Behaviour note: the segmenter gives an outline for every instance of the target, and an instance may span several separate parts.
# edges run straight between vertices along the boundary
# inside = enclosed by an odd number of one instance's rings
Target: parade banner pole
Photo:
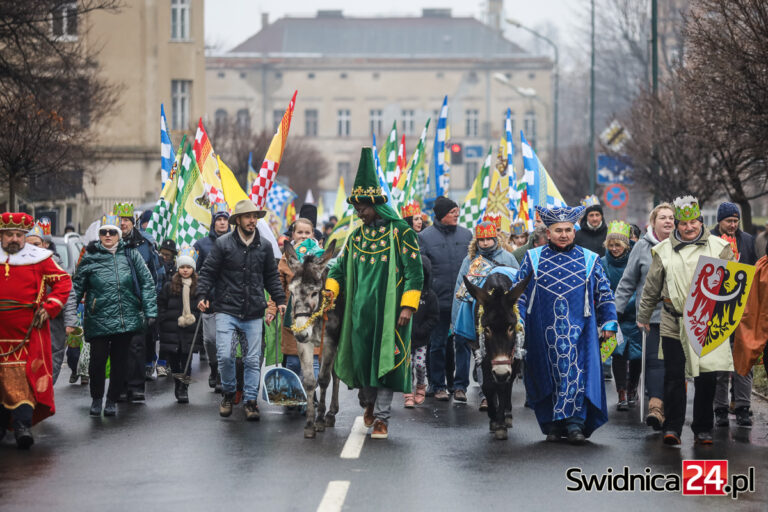
[[[644,419],[645,400],[646,398],[645,389],[646,353],[646,341],[647,333],[645,329],[641,329],[642,333],[642,341],[641,364],[641,373],[639,385],[639,395],[638,399],[639,405],[640,419],[641,423]]]

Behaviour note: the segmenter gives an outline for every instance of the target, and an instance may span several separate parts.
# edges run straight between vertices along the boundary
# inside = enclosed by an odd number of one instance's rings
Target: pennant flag
[[[247,184],[247,190],[251,190],[254,182],[258,176],[258,172],[253,168],[252,163],[252,152],[249,152],[248,160],[247,181],[246,186]]]
[[[443,102],[437,122],[437,128],[433,147],[434,159],[434,174],[431,178],[430,182],[434,184],[435,190],[435,196],[445,195],[448,191],[449,179],[449,158],[450,154],[447,150],[448,131],[447,118],[448,113],[447,94]]]
[[[409,164],[407,182],[404,187],[404,198],[401,204],[406,204],[411,201],[413,194],[413,189],[414,183],[417,179],[419,173],[424,165],[425,159],[425,149],[426,137],[430,121],[429,117],[422,131],[416,148]]]
[[[221,158],[217,155],[216,157],[221,180],[224,198],[230,210],[234,210],[236,204],[243,199],[249,199],[248,195],[245,192],[240,185],[231,169],[223,162]]]
[[[490,177],[489,176],[492,154],[492,147],[489,147],[489,151],[483,165],[466,197],[461,207],[458,224],[469,229],[473,229],[478,220],[482,218],[487,204]]]
[[[335,203],[334,206],[333,215],[339,220],[343,219],[344,212],[347,204],[346,199],[347,198],[345,190],[344,180],[343,176],[340,176]]]
[[[530,222],[534,222],[535,216],[533,209],[536,205],[548,208],[566,206],[564,199],[533,149],[525,138],[521,129],[521,141],[524,169],[524,179],[527,195]],[[532,229],[532,224],[528,227]]]
[[[267,196],[266,204],[266,208],[276,214],[281,219],[286,217],[286,208],[297,198],[297,194],[293,190],[277,181],[276,181],[271,188]]]
[[[225,202],[217,163],[210,140],[200,117],[193,146],[193,149],[196,161],[210,203]]]
[[[287,140],[292,116],[294,110],[297,91],[295,91],[283,116],[280,124],[271,142],[264,160],[260,169],[259,174],[252,186],[251,193],[251,198],[258,208],[264,208],[269,190],[274,182],[279,169],[279,166]]]
[[[326,220],[324,219],[325,211],[323,198],[321,195],[317,206],[317,216],[318,220],[321,219]]]
[[[304,204],[315,204],[315,202],[313,194],[311,189],[308,189],[306,194],[305,197]]]
[[[396,166],[395,177],[392,183],[392,188],[398,188],[399,190],[403,190],[405,185],[403,176],[407,163],[406,156],[405,135],[402,135],[401,141],[398,147]],[[402,180],[402,185],[400,185]]]
[[[164,186],[169,177],[175,158],[173,150],[172,143],[168,130],[166,116],[164,110],[164,105],[161,103],[161,155],[161,183]]]
[[[372,139],[372,152],[375,162],[375,167],[379,183],[383,190],[385,197],[387,197],[387,204],[395,210],[399,215],[399,211],[394,203],[392,195],[383,169],[381,163],[379,155],[376,150],[376,138],[374,133]]]
[[[504,142],[506,149],[506,173],[508,180],[508,209],[513,219],[519,218],[518,207],[521,196],[521,192],[518,187],[517,174],[514,165],[514,148],[512,132],[511,117],[511,110],[508,108],[505,124],[505,131]]]
[[[380,161],[384,161],[383,171],[385,176],[385,180],[387,184],[393,183],[395,179],[397,164],[397,151],[398,147],[397,142],[397,122],[395,121],[384,146],[379,157]]]
[[[296,219],[296,211],[295,202],[291,201],[288,205],[286,209],[285,220],[288,226],[294,223]]]
[[[146,229],[149,234],[151,235],[159,242],[167,238],[172,238],[172,233],[175,227],[177,211],[177,204],[176,199],[179,191],[180,169],[181,159],[186,141],[186,135],[184,135],[177,153],[172,164],[168,179],[165,183],[160,197],[153,209],[151,217]]]

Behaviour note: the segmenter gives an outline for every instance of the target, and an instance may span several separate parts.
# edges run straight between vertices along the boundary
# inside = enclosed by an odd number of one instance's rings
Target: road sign
[[[631,178],[632,167],[627,156],[615,157],[603,154],[599,154],[597,160],[597,184],[611,184],[615,183],[630,184],[634,183]]]
[[[630,139],[630,133],[615,119],[600,135],[601,142],[612,151],[617,153],[621,151],[626,141]]]
[[[464,147],[465,153],[465,157],[469,159],[472,158],[483,158],[484,154],[483,145],[468,145]]]
[[[615,209],[619,209],[624,207],[627,205],[629,198],[629,193],[626,187],[620,184],[613,184],[606,188],[603,195],[604,204],[610,208]]]

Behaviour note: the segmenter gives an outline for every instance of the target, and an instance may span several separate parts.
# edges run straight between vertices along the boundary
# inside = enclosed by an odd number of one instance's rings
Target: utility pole
[[[590,76],[590,119],[589,156],[589,188],[591,196],[595,194],[595,182],[596,178],[595,159],[595,1],[591,0],[591,53]]]
[[[653,117],[652,165],[654,175],[658,176],[659,172],[659,155],[657,141],[658,136],[657,131],[657,114],[656,110],[658,107],[658,9],[657,0],[651,0],[651,56],[652,78],[652,91],[654,100]],[[658,204],[660,200],[657,190],[654,196],[654,204]]]

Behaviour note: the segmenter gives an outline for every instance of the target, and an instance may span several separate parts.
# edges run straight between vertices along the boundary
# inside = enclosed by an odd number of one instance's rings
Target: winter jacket
[[[581,229],[576,232],[575,237],[575,244],[592,251],[596,253],[602,258],[605,254],[605,249],[603,245],[607,235],[607,227],[604,220],[597,229],[592,228],[588,223],[585,215],[580,222]]]
[[[198,258],[196,264],[196,271],[199,276],[207,257],[214,245],[216,241],[221,235],[216,234],[214,227],[215,222],[215,218],[212,218],[208,235],[198,240],[194,243],[193,247],[198,253]],[[215,313],[215,305],[210,303],[211,307],[205,312],[209,314]]]
[[[439,320],[440,313],[438,299],[436,293],[432,290],[431,275],[431,264],[429,259],[423,258],[422,262],[424,278],[424,283],[419,303],[419,307],[413,317],[412,325],[411,340],[412,350],[428,345],[433,330],[436,326]]]
[[[522,246],[514,250],[512,254],[517,262],[517,263],[521,265],[527,251],[534,248],[533,243],[533,238],[532,234],[529,238],[528,242]]]
[[[160,341],[160,349],[164,351],[175,351],[180,348],[182,353],[188,353],[191,347],[197,323],[181,328],[177,322],[183,311],[183,302],[182,293],[174,294],[171,289],[171,283],[167,282],[163,287],[157,299],[158,307],[158,318],[157,325]],[[198,321],[200,312],[197,308],[194,300],[195,294],[194,286],[190,291],[190,311]]]
[[[633,293],[626,306],[626,312],[619,316],[620,328],[624,338],[624,343],[619,346],[615,349],[615,354],[620,355],[627,354],[628,349],[629,359],[636,360],[642,358],[642,335],[636,323],[636,307],[635,303],[636,299]],[[600,261],[610,282],[611,290],[615,293],[627,266],[632,253],[638,249],[635,243],[631,242],[632,248],[619,258],[614,258],[608,250]]]
[[[652,262],[652,256],[651,249],[659,243],[650,229],[637,243],[632,250],[620,281],[614,292],[616,311],[620,318],[625,312],[629,313],[633,308],[637,309],[639,305],[637,298],[641,297],[647,274]],[[662,305],[658,304],[652,313],[650,324],[660,324]],[[633,311],[633,318],[636,317],[636,311]]]
[[[68,327],[77,325],[77,306],[85,296],[84,319],[83,326],[85,339],[91,339],[100,336],[143,331],[145,327],[145,319],[157,317],[157,298],[153,279],[140,254],[136,250],[127,248],[124,242],[120,240],[114,255],[104,248],[100,242],[91,242],[87,247],[84,255],[74,275],[72,292],[65,308],[65,322]],[[130,258],[135,270],[135,281],[128,258]],[[136,285],[140,290],[141,298],[136,296]]]
[[[418,235],[420,248],[422,256],[429,259],[432,267],[433,289],[438,297],[441,311],[449,311],[452,305],[454,286],[455,281],[462,263],[467,254],[468,247],[473,237],[471,231],[459,226],[448,226],[436,221],[433,225],[428,227]]]
[[[768,246],[768,228],[767,228],[755,237],[755,249],[756,257],[759,259],[766,255]]]
[[[150,237],[144,235],[137,229],[133,229],[129,235],[123,238],[123,242],[125,243],[127,248],[134,249],[138,252],[144,261],[150,273],[155,285],[156,293],[161,291],[164,280],[164,270],[155,246],[154,240]]]
[[[262,318],[267,305],[264,293],[265,288],[278,306],[286,304],[285,295],[281,285],[271,245],[262,243],[259,232],[255,229],[252,242],[248,246],[243,242],[237,231],[233,231],[218,238],[207,257],[199,276],[196,301],[213,299],[217,313],[225,313],[243,320]]]
[[[755,238],[749,234],[737,229],[735,236],[739,255],[738,262],[751,265],[755,265],[758,259],[755,246]],[[721,234],[717,225],[710,232],[713,236],[721,237]]]

